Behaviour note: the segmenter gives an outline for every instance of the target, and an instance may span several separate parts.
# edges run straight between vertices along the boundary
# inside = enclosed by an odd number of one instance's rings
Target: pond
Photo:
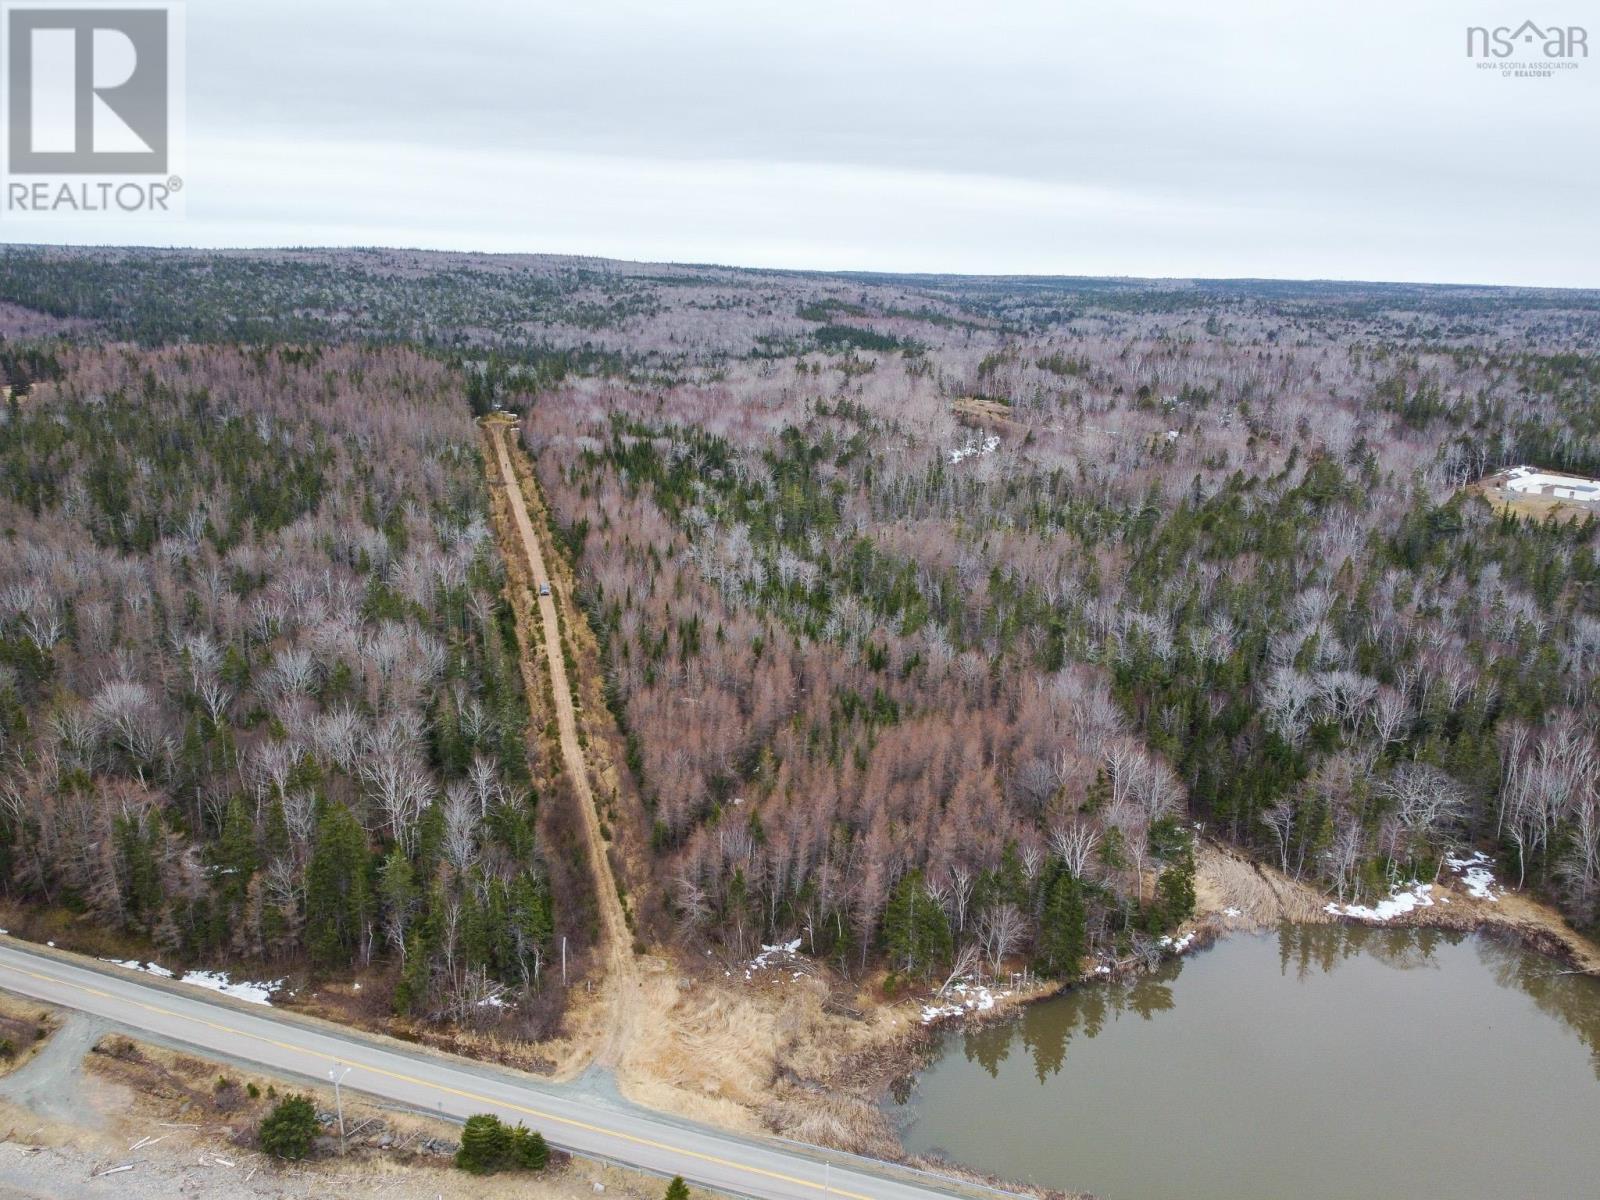
[[[1031,1008],[1014,1022],[947,1034],[932,1065],[890,1105],[910,1152],[934,1154],[999,1176],[1121,1200],[1341,1200],[1351,1197],[1575,1197],[1600,1195],[1600,980],[1567,974],[1552,960],[1486,937],[1433,930],[1287,925],[1274,934],[1237,936],[1126,983],[1092,984]]]

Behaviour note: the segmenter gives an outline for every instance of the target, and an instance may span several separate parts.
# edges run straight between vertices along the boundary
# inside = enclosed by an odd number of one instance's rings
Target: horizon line
[[[1167,284],[1306,284],[1385,288],[1415,288],[1599,294],[1600,285],[1501,283],[1419,279],[1372,279],[1353,277],[1278,275],[1170,275],[1039,273],[1008,271],[971,272],[959,270],[807,267],[748,265],[724,262],[622,257],[617,255],[563,251],[463,249],[419,245],[340,243],[206,245],[138,243],[6,242],[0,248],[6,254],[18,251],[161,253],[171,254],[412,253],[450,257],[570,259],[635,266],[862,279],[881,279],[1058,280],[1105,282],[1152,286]]]

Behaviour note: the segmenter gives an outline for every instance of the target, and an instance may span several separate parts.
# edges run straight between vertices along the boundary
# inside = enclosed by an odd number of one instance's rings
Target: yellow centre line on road
[[[366,1071],[373,1074],[493,1107],[497,1106],[536,1118],[543,1122],[551,1122],[734,1170],[853,1200],[875,1200],[868,1196],[798,1177],[745,1164],[576,1120],[427,1080],[284,1042],[234,1027],[179,1013],[138,1000],[130,1000],[96,988],[13,966],[18,974],[120,1003],[126,1003],[158,1015],[203,1026],[238,1037],[244,1037],[294,1053]]]

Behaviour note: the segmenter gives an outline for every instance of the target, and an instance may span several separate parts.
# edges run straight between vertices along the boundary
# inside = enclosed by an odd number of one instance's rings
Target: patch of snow
[[[941,1019],[964,1016],[970,1012],[983,1012],[992,1010],[997,1000],[1008,996],[1010,992],[995,992],[985,986],[962,980],[951,985],[947,994],[953,998],[949,1003],[924,1005],[921,1014],[921,1023],[928,1024]]]
[[[1479,900],[1497,901],[1498,897],[1493,891],[1495,879],[1489,867],[1492,861],[1487,855],[1480,851],[1468,857],[1446,856],[1444,865],[1461,878],[1461,882],[1471,896]]]
[[[788,942],[770,945],[763,944],[761,952],[752,963],[756,965],[763,965],[774,955],[793,955],[797,954],[802,943],[801,939],[796,938]]]
[[[282,986],[283,980],[255,982],[251,981],[232,981],[225,972],[192,971],[178,977],[178,981],[221,993],[244,1001],[266,1005],[270,1004],[270,994]]]
[[[1193,942],[1196,936],[1194,932],[1190,932],[1175,940],[1169,936],[1163,936],[1158,940],[1158,944],[1161,948],[1170,950],[1175,954],[1182,954]]]
[[[225,972],[189,971],[180,975],[158,964],[127,960],[104,959],[104,961],[132,970],[150,974],[209,990],[251,1003],[270,1005],[270,995],[281,987],[284,981],[234,981]]]
[[[965,458],[993,453],[999,448],[1001,441],[1000,436],[991,434],[985,437],[981,443],[969,442],[966,446],[949,451],[951,465],[958,464]]]
[[[1242,916],[1242,911],[1235,907],[1230,906],[1223,910],[1224,915],[1230,917],[1237,917]]]
[[[760,953],[747,964],[744,970],[744,979],[751,980],[756,972],[779,966],[789,967],[793,978],[799,979],[806,972],[796,968],[802,966],[799,952],[802,942],[799,937],[788,942],[771,945],[762,945]]]
[[[56,944],[51,940],[46,943],[47,947],[54,948]]]
[[[1423,907],[1431,907],[1435,903],[1431,896],[1433,884],[1412,881],[1393,892],[1390,897],[1372,906],[1327,904],[1325,911],[1336,916],[1342,916],[1373,923],[1381,923]]]

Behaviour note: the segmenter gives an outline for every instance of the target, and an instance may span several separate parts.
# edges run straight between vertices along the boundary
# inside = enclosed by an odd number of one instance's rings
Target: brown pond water
[[[1600,1197],[1600,980],[1564,974],[1553,960],[1480,936],[1430,930],[1286,926],[1273,935],[1237,936],[1133,981],[1090,985],[1031,1008],[1014,1022],[948,1034],[935,1061],[889,1107],[913,1153],[931,1153],[1005,1177],[1122,1200],[1344,1200],[1354,1197],[1551,1198]]]

